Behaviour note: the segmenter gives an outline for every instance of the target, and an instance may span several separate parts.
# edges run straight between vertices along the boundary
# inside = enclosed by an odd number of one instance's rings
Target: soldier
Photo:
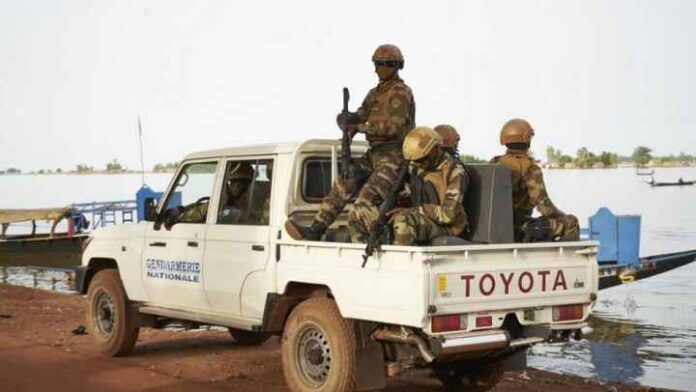
[[[255,174],[254,170],[249,163],[243,162],[235,165],[230,171],[226,184],[226,192],[224,201],[219,215],[219,223],[230,224],[239,223],[244,220],[244,212],[249,211],[249,195],[248,190]]]
[[[410,245],[418,243],[427,243],[439,236],[459,236],[468,226],[466,214],[462,205],[466,174],[461,164],[457,163],[450,155],[442,151],[442,140],[438,133],[427,127],[417,127],[408,134],[403,145],[403,156],[413,164],[406,193],[410,195],[412,208],[396,208],[388,213],[393,227],[395,245]]]
[[[324,199],[310,227],[303,227],[290,220],[286,221],[285,227],[291,237],[297,240],[319,240],[327,228],[331,225],[355,192],[359,190],[356,200],[348,215],[349,230],[352,242],[364,242],[373,223],[378,217],[378,206],[387,195],[391,185],[397,180],[399,167],[402,161],[402,142],[407,133],[415,126],[415,103],[411,90],[399,76],[399,71],[404,65],[404,59],[398,47],[388,44],[377,47],[372,58],[379,81],[378,86],[369,91],[357,112],[337,115],[337,121],[341,129],[349,129],[353,134],[359,132],[365,134],[370,147],[366,154],[353,161],[357,172],[363,174],[345,181],[340,178],[335,181],[330,192]]]
[[[573,215],[565,214],[554,205],[548,196],[543,179],[542,171],[529,156],[528,152],[534,131],[529,123],[522,119],[512,119],[505,124],[501,130],[500,137],[500,143],[508,148],[505,155],[493,158],[492,162],[502,164],[510,168],[512,177],[512,191],[515,234],[515,240],[519,242],[558,240],[565,241],[579,240],[579,226],[577,218]],[[538,210],[542,217],[537,219],[531,217],[534,207]]]
[[[460,140],[460,136],[457,131],[452,125],[442,124],[435,127],[434,129],[440,136],[442,140],[442,150],[450,154],[455,160],[460,161],[458,149],[458,145]]]

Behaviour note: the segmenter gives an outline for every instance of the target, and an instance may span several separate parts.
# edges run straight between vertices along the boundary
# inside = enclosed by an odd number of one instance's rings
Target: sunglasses
[[[398,68],[399,67],[401,63],[399,61],[387,60],[386,61],[380,60],[375,60],[374,62],[375,66],[382,66],[394,68]]]

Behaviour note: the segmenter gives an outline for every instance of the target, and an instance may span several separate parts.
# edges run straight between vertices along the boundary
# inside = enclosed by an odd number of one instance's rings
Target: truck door
[[[260,318],[263,310],[267,290],[265,286],[266,279],[255,280],[260,286],[250,289],[253,298],[248,299],[249,306],[242,307],[242,288],[249,277],[254,273],[263,273],[269,258],[270,234],[269,222],[272,172],[273,159],[230,160],[226,162],[225,175],[222,185],[214,223],[209,225],[206,235],[206,248],[204,278],[205,291],[213,311],[233,316],[252,318]],[[255,292],[259,293],[258,297],[253,297]]]
[[[205,269],[204,262],[206,222],[216,174],[217,162],[194,162],[183,166],[171,187],[157,221],[146,226],[142,270],[144,286],[150,303],[154,305],[199,310],[209,309],[204,290],[203,273]]]

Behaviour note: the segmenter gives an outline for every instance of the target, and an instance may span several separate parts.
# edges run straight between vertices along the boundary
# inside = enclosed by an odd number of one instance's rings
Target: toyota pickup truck
[[[186,156],[161,199],[148,201],[145,221],[95,230],[86,248],[76,278],[77,290],[87,296],[86,317],[89,331],[104,354],[115,357],[132,351],[141,327],[160,327],[173,320],[227,327],[235,342],[245,345],[263,344],[272,334],[280,336],[283,372],[292,391],[347,391],[383,388],[388,377],[411,369],[428,368],[451,390],[484,390],[495,385],[505,370],[525,368],[527,348],[537,343],[580,339],[597,296],[596,242],[513,243],[510,172],[498,165],[466,165],[471,184],[465,203],[472,226],[466,238],[443,237],[419,246],[384,245],[363,263],[365,244],[349,243],[344,213],[331,227],[321,241],[295,241],[283,230],[286,219],[308,224],[338,174],[340,143],[334,140],[311,140],[301,143],[261,145],[200,152]],[[364,154],[368,145],[354,141],[353,155]]]

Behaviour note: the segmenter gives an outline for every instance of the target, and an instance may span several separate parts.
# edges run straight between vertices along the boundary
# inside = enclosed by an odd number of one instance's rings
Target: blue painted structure
[[[145,207],[146,203],[153,202],[155,203],[155,205],[159,204],[160,200],[163,196],[164,192],[159,192],[153,191],[148,185],[144,184],[136,193],[137,219],[139,221],[145,221]],[[177,206],[182,204],[182,197],[181,192],[175,192],[172,196],[169,204]]]
[[[600,244],[597,257],[600,264],[605,264],[610,263],[622,266],[640,265],[640,259],[639,253],[640,247],[640,235],[641,215],[614,215],[608,208],[602,207],[597,212],[597,213],[589,218],[589,233],[590,239],[599,241]]]

